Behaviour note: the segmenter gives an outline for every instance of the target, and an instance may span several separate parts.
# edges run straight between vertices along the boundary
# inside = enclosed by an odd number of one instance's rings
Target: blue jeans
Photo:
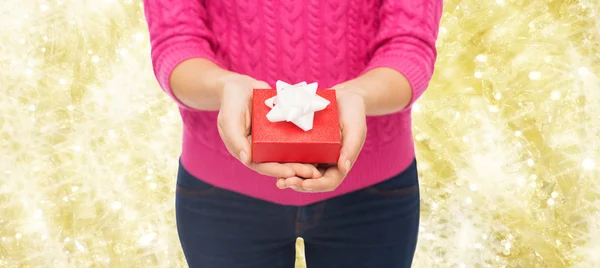
[[[305,240],[305,255],[308,268],[401,268],[410,267],[416,248],[419,225],[420,203],[417,168],[415,161],[405,171],[390,179],[370,187],[321,202],[301,207],[279,205],[211,186],[195,178],[180,166],[176,191],[176,212],[178,233],[185,256],[190,268],[293,268],[295,261],[295,243],[297,236]]]

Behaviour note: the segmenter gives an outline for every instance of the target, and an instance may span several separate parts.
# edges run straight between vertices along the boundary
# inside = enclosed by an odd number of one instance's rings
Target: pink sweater
[[[189,58],[205,58],[229,70],[263,80],[273,86],[278,79],[294,84],[301,81],[318,82],[321,88],[328,88],[376,67],[389,67],[401,72],[410,82],[413,92],[413,103],[425,91],[433,73],[436,56],[435,46],[442,9],[442,0],[207,0],[144,0],[145,13],[150,33],[154,71],[160,86],[178,103],[184,126],[181,162],[186,170],[203,181],[218,187],[279,204],[300,206],[310,204],[373,185],[400,173],[412,162],[415,156],[411,128],[410,106],[399,113],[368,118],[368,135],[363,149],[346,180],[332,193],[299,193],[290,189],[280,190],[275,186],[276,180],[258,174],[243,165],[228,153],[217,131],[217,113],[190,109],[174,98],[170,88],[170,75],[176,65]]]

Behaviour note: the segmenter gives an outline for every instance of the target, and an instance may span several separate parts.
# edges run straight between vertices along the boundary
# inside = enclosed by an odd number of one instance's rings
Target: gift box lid
[[[270,122],[267,118],[267,114],[271,109],[265,103],[266,100],[276,95],[276,89],[255,89],[253,93],[252,112],[252,135],[253,143],[318,143],[322,144],[327,143],[340,144],[341,140],[341,136],[338,118],[336,95],[334,90],[318,90],[317,94],[331,102],[324,110],[316,112],[314,116],[313,127],[311,130],[305,131],[290,122]]]

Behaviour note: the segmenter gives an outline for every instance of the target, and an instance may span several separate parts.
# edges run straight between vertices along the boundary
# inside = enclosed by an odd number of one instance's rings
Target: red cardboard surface
[[[338,118],[336,95],[334,90],[318,90],[317,94],[331,102],[324,110],[315,112],[313,129],[304,131],[290,122],[269,122],[266,116],[271,109],[265,104],[266,100],[276,95],[276,89],[255,89],[253,93],[252,112],[252,160],[257,163],[266,162],[295,163],[315,163],[330,164],[337,163],[341,148],[341,136]]]

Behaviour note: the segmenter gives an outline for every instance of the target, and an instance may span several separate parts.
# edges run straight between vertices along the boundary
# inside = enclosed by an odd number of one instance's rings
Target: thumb
[[[240,84],[228,86],[224,89],[222,101],[218,116],[218,127],[219,133],[226,147],[230,153],[244,164],[246,165],[250,164],[251,147],[248,138],[247,140],[249,123],[248,118],[248,110],[245,108],[250,100],[251,90],[240,87]]]
[[[346,96],[343,96],[338,103],[338,108],[340,124],[342,135],[342,146],[340,156],[338,163],[338,168],[346,174],[350,171],[351,167],[357,159],[359,154],[362,149],[366,136],[366,120],[364,102],[360,96],[349,93],[342,93]]]
[[[259,80],[255,81],[252,85],[253,88],[256,89],[268,89],[270,88],[269,84],[264,81],[257,81]]]
[[[250,164],[250,159],[251,149],[250,142],[247,138],[245,124],[245,116],[241,113],[236,113],[236,111],[231,111],[221,110],[219,116],[219,121],[218,126],[219,132],[226,147],[230,153],[245,165]]]

